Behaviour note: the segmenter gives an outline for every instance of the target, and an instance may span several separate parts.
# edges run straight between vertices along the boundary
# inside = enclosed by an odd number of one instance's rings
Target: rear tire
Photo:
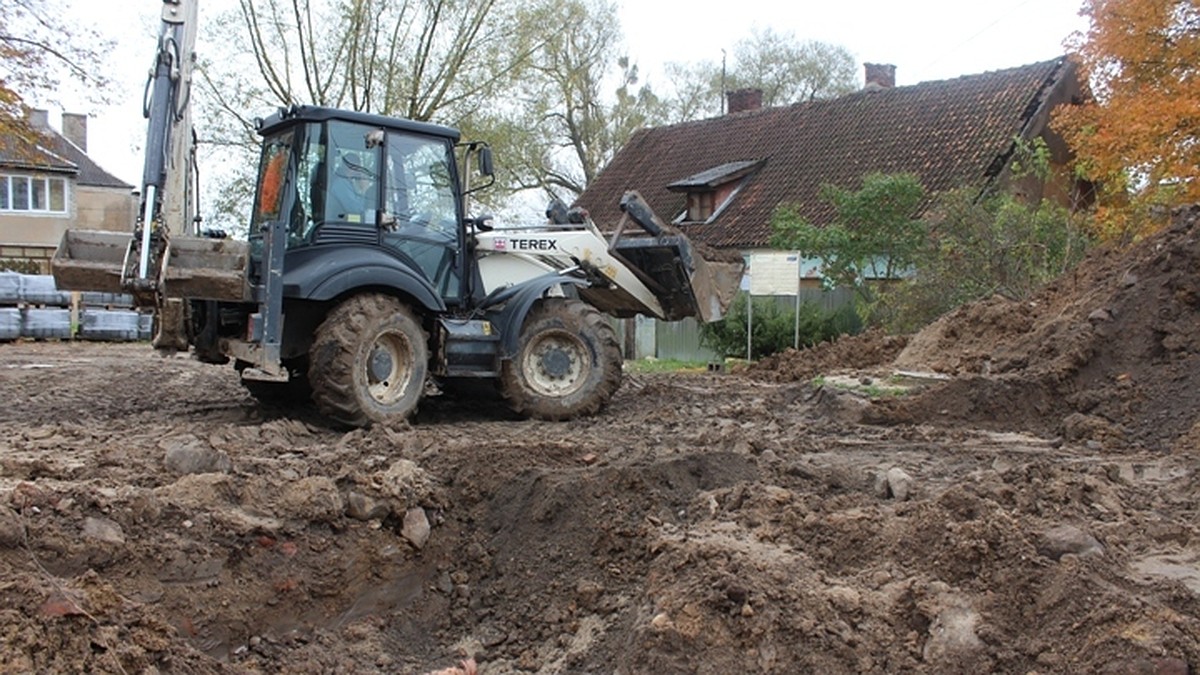
[[[622,358],[614,330],[598,310],[578,300],[551,298],[540,300],[529,313],[522,328],[516,356],[504,364],[501,380],[502,393],[512,409],[519,414],[554,421],[595,414],[605,406],[622,383]]]
[[[424,392],[428,357],[427,337],[411,310],[392,296],[368,293],[351,297],[336,307],[317,328],[310,352],[308,379],[313,391],[313,400],[323,414],[349,426],[364,427],[374,423],[406,419],[414,412]]]

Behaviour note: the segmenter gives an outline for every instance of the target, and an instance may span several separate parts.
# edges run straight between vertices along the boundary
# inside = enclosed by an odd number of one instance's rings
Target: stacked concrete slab
[[[9,341],[20,337],[21,321],[21,311],[18,305],[20,293],[20,275],[12,272],[0,272],[0,340]]]
[[[0,340],[13,340],[21,337],[39,339],[72,339],[119,341],[149,340],[151,316],[136,311],[131,295],[120,294],[83,292],[73,298],[71,293],[57,289],[51,275],[30,275],[11,272],[0,272]],[[78,322],[77,331],[72,322],[72,309],[77,310]]]

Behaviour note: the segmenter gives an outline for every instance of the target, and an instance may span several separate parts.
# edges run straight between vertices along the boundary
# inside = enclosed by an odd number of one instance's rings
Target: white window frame
[[[48,215],[60,216],[68,213],[70,202],[69,182],[65,177],[50,175],[0,173],[0,213],[11,214]],[[13,186],[15,180],[25,180],[30,188],[26,192],[26,208],[17,208],[13,200],[15,192]],[[55,183],[61,184],[62,200],[61,209],[51,208],[50,202],[51,186]],[[32,203],[35,191],[33,187],[36,182],[41,182],[43,204],[37,209]]]

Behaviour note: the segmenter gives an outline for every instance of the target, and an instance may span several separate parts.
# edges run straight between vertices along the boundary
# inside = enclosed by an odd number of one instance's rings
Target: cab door
[[[416,263],[420,271],[449,305],[461,300],[461,279],[459,271],[460,246],[459,233],[461,218],[457,196],[452,145],[445,139],[430,138],[393,131],[387,137],[385,152],[385,176],[383,193],[384,227],[382,238],[384,246],[399,251]]]

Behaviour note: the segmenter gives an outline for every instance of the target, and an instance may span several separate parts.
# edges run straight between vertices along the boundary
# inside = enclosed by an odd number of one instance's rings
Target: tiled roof
[[[767,246],[770,216],[780,203],[797,203],[802,214],[815,224],[828,223],[833,208],[818,196],[821,185],[828,183],[856,189],[866,173],[914,172],[931,193],[966,185],[982,186],[1004,167],[1015,136],[1025,134],[1052,88],[1072,69],[1064,57],[1027,66],[902,87],[865,90],[835,99],[753,111],[638,131],[577,200],[603,228],[620,220],[619,199],[625,190],[637,189],[659,216],[669,221],[686,207],[686,195],[667,187],[734,161],[765,161],[761,168],[742,188],[730,205],[712,223],[684,225],[689,236],[719,247],[753,248]]]
[[[81,185],[100,187],[122,188],[131,190],[135,187],[128,184],[108,172],[101,167],[84,152],[59,134],[52,132],[54,137],[53,150],[76,164],[79,168],[77,183]]]
[[[11,146],[7,143],[0,144],[0,167],[5,167],[47,171],[47,172],[77,174],[79,169],[76,164],[38,144],[19,140]]]
[[[16,141],[17,149],[6,149],[0,152],[0,167],[6,166],[24,169],[76,174],[76,184],[87,186],[119,188],[130,190],[134,187],[117,178],[103,169],[83,151],[53,129],[42,128],[43,138],[36,144],[21,140]]]

